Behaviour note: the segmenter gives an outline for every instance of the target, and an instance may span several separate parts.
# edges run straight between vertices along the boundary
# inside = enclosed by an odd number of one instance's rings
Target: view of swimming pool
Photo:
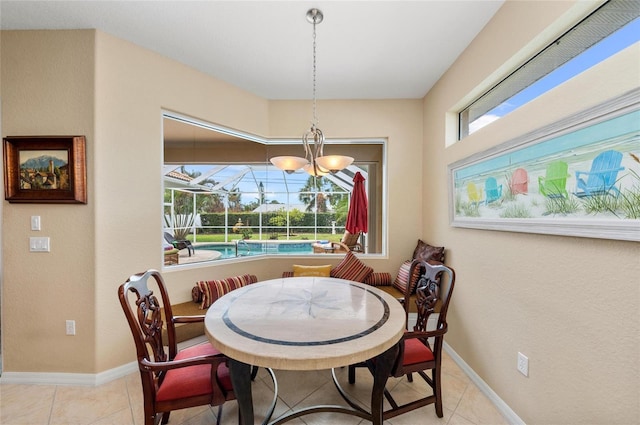
[[[316,241],[247,241],[243,240],[232,243],[217,243],[198,245],[196,249],[219,251],[222,255],[217,259],[225,259],[243,256],[266,255],[266,254],[275,255],[290,255],[309,254],[313,253],[312,244]]]

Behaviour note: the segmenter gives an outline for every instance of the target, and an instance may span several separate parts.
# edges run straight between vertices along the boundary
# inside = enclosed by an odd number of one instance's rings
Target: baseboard
[[[443,347],[446,352],[478,388],[494,405],[507,421],[510,425],[526,425],[524,421],[503,401],[473,369],[445,342]]]
[[[26,372],[2,372],[0,375],[0,384],[50,385],[58,385],[95,386],[102,385],[130,374],[138,371],[138,362],[134,361],[100,373],[96,374],[66,373],[48,373]],[[197,344],[202,343],[208,340],[203,334],[202,336],[185,341],[178,344],[178,349],[182,349]]]
[[[132,373],[138,370],[138,365],[136,361],[124,365],[96,374],[68,373],[48,373],[26,372],[3,372],[0,378],[0,384],[16,384],[39,385],[63,385],[86,386],[96,386],[104,384],[120,378]]]

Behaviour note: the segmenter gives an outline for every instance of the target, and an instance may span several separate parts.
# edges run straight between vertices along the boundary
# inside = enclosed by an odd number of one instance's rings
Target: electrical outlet
[[[528,362],[528,357],[523,354],[519,352],[518,351],[518,355],[517,368],[519,372],[528,377],[528,371],[529,367]]]
[[[75,320],[66,320],[66,334],[69,335],[74,335],[76,334],[75,325]]]

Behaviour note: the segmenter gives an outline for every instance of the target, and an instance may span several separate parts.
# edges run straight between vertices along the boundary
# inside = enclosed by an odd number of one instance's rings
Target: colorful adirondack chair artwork
[[[597,155],[594,159],[591,166],[591,171],[576,171],[576,178],[577,190],[574,195],[581,197],[601,194],[607,194],[611,192],[617,197],[620,193],[618,188],[615,185],[618,173],[624,169],[621,164],[623,153],[613,150],[608,150]],[[586,181],[581,177],[581,176],[586,176]]]
[[[528,194],[528,174],[526,170],[522,168],[518,168],[512,173],[511,178],[509,185],[510,190],[513,195],[522,194]]]
[[[569,176],[568,171],[568,164],[563,161],[556,161],[548,164],[546,171],[546,175],[538,177],[539,190],[542,195],[553,198],[562,197],[568,198],[568,194],[566,188],[566,181]]]
[[[482,188],[478,188],[473,182],[469,182],[467,186],[467,190],[469,201],[470,202],[474,204],[478,204],[482,203]]]
[[[502,195],[502,185],[497,185],[497,181],[494,177],[490,177],[485,180],[485,189],[486,203],[488,204],[499,200]]]

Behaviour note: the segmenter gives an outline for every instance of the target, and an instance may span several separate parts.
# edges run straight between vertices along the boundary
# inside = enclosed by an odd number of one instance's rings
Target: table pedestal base
[[[334,383],[340,394],[350,407],[331,405],[319,405],[292,412],[273,421],[268,425],[280,425],[299,417],[315,413],[327,412],[340,413],[359,417],[370,421],[375,425],[383,425],[383,407],[384,389],[394,363],[398,354],[399,348],[397,344],[376,357],[376,365],[374,377],[374,383],[371,398],[371,408],[370,412],[351,399],[341,387],[333,369],[332,374]],[[251,388],[251,366],[231,359],[229,363],[231,378],[239,408],[240,416],[239,425],[254,425],[254,415]],[[269,422],[269,415],[263,425]],[[277,397],[277,387],[275,396]]]

